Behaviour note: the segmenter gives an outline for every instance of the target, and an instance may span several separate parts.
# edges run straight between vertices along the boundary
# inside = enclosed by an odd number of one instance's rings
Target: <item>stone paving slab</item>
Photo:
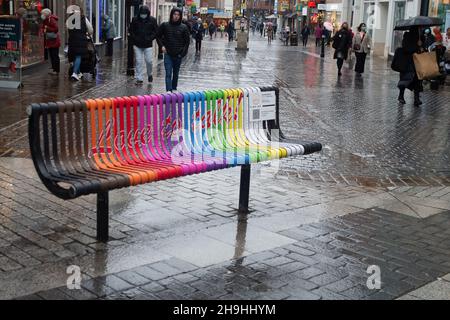
[[[427,238],[427,233],[419,230],[424,230],[441,218],[445,217],[446,222],[438,231],[448,230],[450,211],[425,219],[417,219],[392,212],[368,210],[333,218],[312,224],[291,228],[299,232],[313,228],[319,230],[315,234],[311,233],[309,237],[291,244],[253,254],[247,254],[241,250],[239,258],[235,257],[223,263],[200,267],[185,262],[179,259],[170,259],[122,272],[86,281],[85,288],[98,299],[203,299],[207,298],[230,299],[372,299],[434,299],[439,298],[448,299],[448,273],[450,266],[444,267],[434,261],[436,243],[428,243],[427,250],[431,253],[428,257],[412,254],[421,250],[420,239]],[[330,231],[329,224],[345,222],[348,226],[346,230],[351,238],[353,226],[359,228],[362,219],[374,228],[374,237],[368,234],[365,242],[352,242],[345,250],[338,244],[339,235],[344,230]],[[366,271],[367,267],[377,263],[381,269],[381,289],[370,289],[365,285],[369,275]],[[36,293],[38,297],[45,299],[65,298],[60,294],[68,289],[60,288]],[[398,232],[413,225],[417,228],[418,240],[414,240]],[[370,246],[371,240],[378,242],[384,238],[392,245],[389,249],[371,245],[371,254],[363,246]],[[379,226],[375,223],[382,217],[397,223]],[[324,260],[324,251],[336,252],[335,257],[328,261]],[[330,236],[331,242],[320,240],[324,233]],[[447,231],[444,240],[448,246],[450,236]],[[400,244],[407,240],[411,247],[405,248]],[[450,262],[450,252],[445,253],[446,262]],[[245,232],[245,228],[239,228],[240,221],[236,233]],[[351,255],[352,251],[359,254],[358,259]],[[98,286],[96,290],[91,284],[95,280]],[[246,237],[239,234],[237,238]]]

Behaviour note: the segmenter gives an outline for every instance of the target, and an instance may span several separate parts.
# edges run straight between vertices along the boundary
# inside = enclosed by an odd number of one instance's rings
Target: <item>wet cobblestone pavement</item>
[[[106,245],[95,241],[95,196],[88,196],[69,201],[62,201],[48,193],[36,175],[28,153],[25,108],[28,103],[75,97],[98,97],[163,92],[162,64],[155,65],[155,84],[137,87],[124,74],[124,60],[115,61],[112,68],[102,68],[95,86],[90,82],[71,84],[65,81],[42,80],[34,87],[38,75],[32,74],[26,78],[24,93],[20,96],[8,91],[0,108],[0,234],[0,299],[394,299],[450,298],[450,251],[449,86],[436,93],[425,91],[421,109],[409,104],[399,108],[396,103],[396,75],[390,71],[385,61],[374,58],[368,61],[368,70],[361,83],[355,81],[351,70],[346,69],[341,80],[337,79],[334,62],[328,54],[322,63],[314,48],[285,47],[276,42],[271,47],[257,38],[252,41],[249,53],[238,53],[225,41],[206,41],[201,58],[190,55],[182,69],[180,91],[198,88],[275,85],[281,88],[281,120],[285,134],[290,138],[320,141],[326,146],[321,154],[280,161],[281,171],[271,172],[266,164],[256,165],[252,171],[250,198],[251,213],[247,217],[236,214],[240,173],[237,168],[174,179],[111,192],[110,242]],[[78,265],[82,273],[81,290],[69,290],[66,286],[68,265]],[[369,276],[366,268],[375,264],[381,268],[381,289],[368,289],[366,282]]]

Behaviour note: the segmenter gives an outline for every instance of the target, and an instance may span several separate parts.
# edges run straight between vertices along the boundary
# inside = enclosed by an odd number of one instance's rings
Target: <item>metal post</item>
[[[99,192],[97,195],[97,240],[103,242],[107,242],[109,238],[109,196],[107,191],[103,192]]]
[[[325,55],[324,51],[325,47],[325,43],[324,45],[325,39],[325,35],[322,34],[321,49],[321,54],[320,56],[322,59]]]
[[[245,214],[249,213],[248,205],[249,201],[250,178],[251,166],[250,164],[246,164],[241,166],[240,188],[239,201],[239,213],[245,213]]]

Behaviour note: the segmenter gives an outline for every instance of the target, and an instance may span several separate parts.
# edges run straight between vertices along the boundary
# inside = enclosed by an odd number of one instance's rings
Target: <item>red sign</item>
[[[316,8],[316,2],[314,1],[309,1],[308,3],[308,7],[311,8]]]

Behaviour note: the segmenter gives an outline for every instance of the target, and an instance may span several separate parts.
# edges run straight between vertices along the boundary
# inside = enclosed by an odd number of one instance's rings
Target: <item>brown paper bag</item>
[[[433,52],[427,52],[419,54],[413,54],[413,58],[417,76],[419,80],[424,80],[436,78],[440,75],[439,67],[437,63],[437,59],[436,52],[432,51]]]

